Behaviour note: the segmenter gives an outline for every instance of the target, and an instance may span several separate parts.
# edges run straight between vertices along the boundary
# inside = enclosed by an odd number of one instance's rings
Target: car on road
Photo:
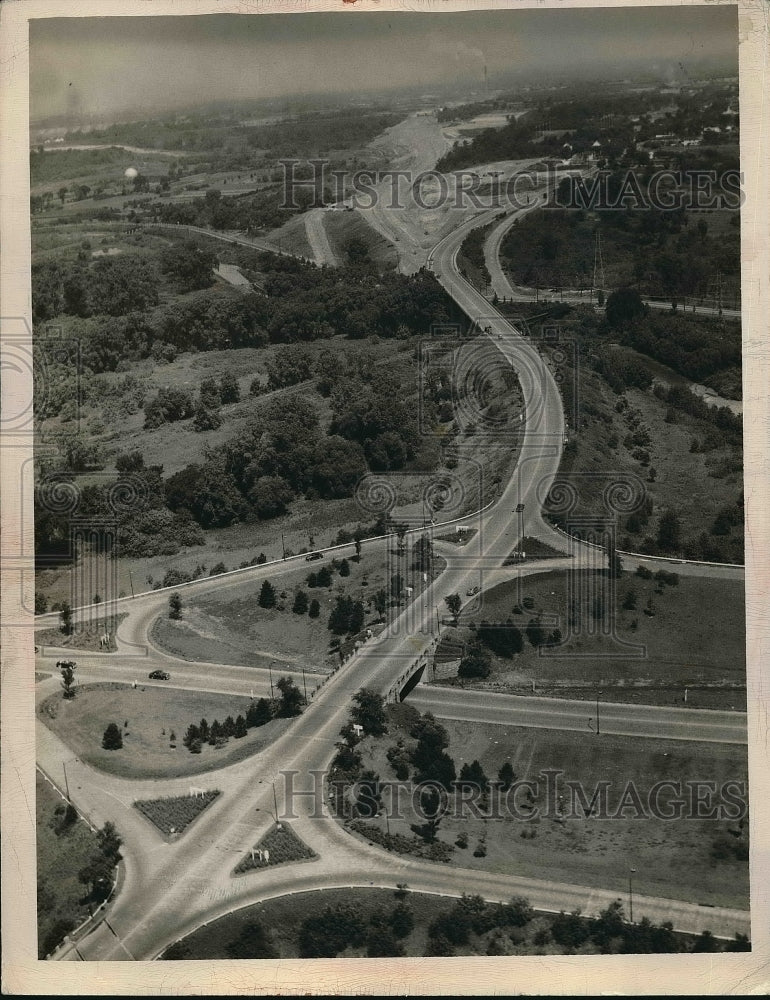
[[[480,592],[481,588],[479,586],[475,586],[470,588],[466,591],[466,596],[474,596]]]
[[[314,561],[325,558],[324,557],[323,553],[319,552],[312,552],[306,556],[306,561]]]
[[[523,511],[525,506],[523,503],[519,503],[516,508],[516,512],[519,513]]]
[[[170,679],[170,675],[167,671],[159,670],[155,670],[149,673],[149,679],[158,680],[166,680]]]

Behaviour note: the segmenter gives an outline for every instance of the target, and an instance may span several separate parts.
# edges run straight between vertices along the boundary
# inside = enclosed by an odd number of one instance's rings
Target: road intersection
[[[109,911],[109,926],[102,921],[83,939],[57,956],[73,960],[152,959],[179,937],[237,907],[285,893],[342,886],[408,884],[412,889],[453,895],[475,891],[493,900],[524,894],[537,909],[554,910],[579,908],[592,915],[617,898],[615,891],[439,865],[388,854],[343,830],[312,794],[286,802],[283,772],[296,771],[299,789],[327,770],[354,694],[363,687],[388,692],[398,676],[437,647],[434,611],[449,593],[464,594],[480,573],[470,560],[449,556],[445,571],[379,635],[325,681],[286,733],[256,756],[194,778],[195,784],[218,789],[221,794],[180,839],[167,844],[131,805],[136,799],[186,793],[190,778],[135,782],[104,775],[78,760],[69,764],[72,800],[98,825],[112,819],[123,838],[124,884]],[[431,250],[428,264],[460,308],[476,321],[518,375],[525,403],[526,420],[516,471],[493,504],[469,522],[483,526],[485,557],[500,565],[523,535],[539,537],[563,551],[568,543],[584,567],[606,564],[605,554],[565,540],[541,515],[542,500],[558,470],[566,426],[558,387],[538,351],[459,274],[456,257],[466,233],[486,221],[483,213],[462,223]],[[649,707],[606,705],[607,730],[638,736],[669,736],[744,742],[745,718],[738,713],[687,712]],[[491,697],[422,690],[413,696],[417,707],[441,704],[445,717],[484,718],[525,719],[567,729],[577,725],[577,711],[585,717],[585,703],[534,704],[538,699],[491,701]],[[279,815],[294,805],[293,829],[319,855],[316,861],[233,877],[233,868],[272,826],[273,787],[278,789]],[[706,927],[727,937],[751,929],[748,911],[635,895],[635,912],[656,921],[671,920],[677,929],[698,933]],[[118,627],[119,656],[140,652],[144,666],[169,659],[156,651],[148,656],[148,629],[167,604],[167,593],[155,592],[125,602],[128,617]],[[37,728],[39,766],[55,780],[71,751],[38,719]],[[258,685],[256,669],[218,667],[216,683],[226,690]],[[212,665],[177,662],[172,673],[194,684]],[[90,658],[82,676],[114,670],[107,655]],[[278,573],[281,566],[253,567],[254,580]],[[228,587],[228,578],[200,581],[200,589]],[[54,678],[40,683],[39,699],[56,685]],[[121,666],[110,679],[133,669]],[[521,517],[512,514],[521,503]]]

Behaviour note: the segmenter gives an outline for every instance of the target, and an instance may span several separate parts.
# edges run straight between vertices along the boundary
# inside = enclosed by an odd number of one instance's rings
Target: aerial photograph
[[[327,12],[37,18],[29,23],[29,152],[34,401],[34,671],[38,960],[73,962],[622,955],[751,952],[745,583],[738,8],[724,4],[594,9],[363,10],[350,6]]]

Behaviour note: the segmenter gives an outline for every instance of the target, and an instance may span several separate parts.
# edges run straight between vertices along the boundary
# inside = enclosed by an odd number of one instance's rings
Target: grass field
[[[133,687],[115,683],[79,686],[75,700],[65,701],[58,692],[45,700],[38,708],[39,716],[81,759],[95,768],[127,778],[166,778],[197,774],[230,764],[256,753],[285,730],[291,720],[275,719],[261,727],[249,730],[248,735],[240,739],[231,738],[221,750],[204,743],[200,754],[192,754],[181,742],[189,725],[205,718],[211,724],[216,717],[221,723],[229,715],[245,714],[249,704],[248,698],[155,687]],[[123,748],[119,750],[102,749],[102,737],[109,722],[115,722],[123,734]]]
[[[97,849],[97,837],[83,820],[76,819],[71,824],[65,821],[66,803],[45,778],[37,771],[36,779],[38,956],[42,959],[62,942],[63,937],[90,915],[85,899],[88,895],[88,887],[78,881],[78,873]]]
[[[391,552],[387,564],[382,553],[368,554],[363,551],[360,564],[349,559],[350,576],[345,577],[333,572],[331,586],[311,588],[305,583],[308,574],[332,563],[331,559],[303,564],[295,571],[275,579],[279,606],[271,609],[260,608],[257,602],[262,583],[246,582],[229,586],[223,597],[203,596],[186,600],[181,623],[160,618],[153,629],[152,638],[156,645],[185,659],[243,665],[266,665],[270,661],[282,662],[294,669],[304,667],[315,672],[329,672],[340,664],[336,651],[330,651],[330,644],[335,637],[326,627],[337,596],[342,594],[364,602],[367,626],[378,622],[381,618],[370,601],[381,588],[389,589],[392,575],[399,572],[417,596],[425,585],[419,573],[404,568],[407,560]],[[320,604],[320,615],[314,620],[307,614],[296,614],[291,610],[297,589],[303,589],[310,600],[317,599]],[[434,576],[440,571],[442,561],[437,558]]]
[[[683,705],[684,687],[691,687],[686,704],[696,707],[745,709],[745,638],[743,581],[680,575],[678,586],[665,586],[662,594],[656,592],[655,580],[643,580],[634,573],[624,573],[617,583],[615,635],[602,633],[593,617],[593,587],[600,579],[589,571],[572,576],[567,571],[555,571],[501,584],[481,594],[481,608],[461,614],[461,628],[449,632],[438,652],[438,661],[456,659],[458,644],[474,637],[468,626],[474,622],[504,623],[509,618],[523,631],[530,619],[540,615],[546,632],[559,627],[565,640],[560,648],[535,648],[525,639],[523,652],[507,659],[493,655],[493,672],[486,681],[464,681],[465,686],[531,693],[534,681],[537,693],[569,697],[595,697],[599,688],[604,699]],[[583,635],[568,636],[572,590],[580,606]],[[636,608],[628,611],[621,606],[631,589],[636,593]],[[645,613],[649,599],[654,603],[654,618]],[[438,677],[448,678],[447,668],[439,668]],[[522,613],[513,612],[520,605]]]
[[[668,820],[654,817],[649,810],[650,788],[663,779],[684,783],[688,781],[747,782],[746,752],[733,746],[604,736],[580,735],[544,730],[441,720],[450,737],[448,753],[454,758],[458,774],[463,763],[479,760],[488,778],[495,778],[503,762],[510,761],[517,779],[539,782],[535,802],[542,814],[538,819],[443,818],[438,831],[439,840],[452,845],[462,832],[468,836],[468,848],[455,847],[450,864],[546,879],[552,878],[625,892],[630,866],[638,869],[633,882],[639,893],[717,905],[748,907],[748,862],[734,858],[716,861],[710,856],[714,839],[729,836],[728,829],[737,827],[735,821],[686,818]],[[576,805],[575,815],[558,822],[549,809],[544,768],[560,771],[559,792],[567,781],[581,782],[589,801],[598,781],[608,781],[608,818],[586,818]],[[409,744],[408,732],[393,724],[387,737],[362,742],[363,767],[373,769],[384,780],[393,780],[394,773],[384,754],[400,735]],[[647,814],[638,819],[633,808],[615,818],[626,784],[633,781]],[[404,819],[389,818],[390,832],[411,836],[410,823],[416,821],[406,805]],[[480,841],[485,845],[486,857],[473,856]],[[385,818],[371,820],[385,830]],[[407,717],[402,707],[391,718]],[[659,800],[665,805],[670,799],[668,791]],[[564,792],[569,813],[570,792]]]
[[[573,474],[580,475],[572,480],[580,495],[579,505],[572,514],[576,516],[587,512],[606,513],[600,494],[605,486],[629,473],[641,480],[642,500],[651,500],[652,511],[648,524],[635,533],[627,528],[627,518],[619,518],[618,547],[631,551],[640,551],[647,537],[655,538],[660,516],[666,510],[675,511],[681,523],[681,537],[684,547],[704,531],[708,533],[718,510],[735,504],[742,490],[742,456],[740,448],[725,444],[699,451],[691,451],[692,440],[706,441],[714,427],[677,409],[668,423],[668,407],[651,393],[629,387],[624,394],[629,408],[619,413],[620,399],[599,374],[583,363],[578,370],[565,365],[561,374],[572,383],[578,398],[578,423],[570,430],[571,444],[563,456],[559,474],[569,479]],[[722,552],[721,561],[738,563],[743,561],[743,540],[734,528],[729,536],[711,537],[712,544],[718,544]],[[631,421],[639,430],[647,430],[646,461],[637,460],[624,442],[631,433]],[[610,351],[625,355],[625,349],[610,347]],[[656,366],[655,381],[663,381]],[[693,483],[703,483],[703,489],[693,489]]]
[[[367,222],[364,215],[357,212],[337,211],[329,211],[324,214],[324,224],[329,243],[337,260],[343,261],[347,260],[347,247],[350,240],[355,239],[364,245],[379,271],[396,269],[398,263],[398,255],[394,247],[372,227]]]
[[[127,617],[127,613],[120,613],[113,618],[96,620],[83,630],[78,629],[69,635],[63,634],[60,629],[55,627],[35,630],[35,643],[40,646],[49,645],[81,650],[114,652],[116,648],[114,634],[121,621]],[[100,646],[100,640],[108,627],[110,631],[110,643],[108,647],[104,648]]]

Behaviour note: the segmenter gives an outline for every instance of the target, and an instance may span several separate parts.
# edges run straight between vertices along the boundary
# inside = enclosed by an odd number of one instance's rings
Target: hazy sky
[[[705,60],[722,62],[729,72],[737,72],[737,8],[712,4],[704,6],[612,9],[483,11],[431,14],[350,10],[329,14],[237,15],[49,19],[30,22],[31,118],[67,112],[107,115],[138,106],[150,112],[208,100],[265,99],[308,93],[369,91],[416,85],[428,89],[457,79],[480,85],[486,63],[491,87],[502,73],[592,72],[625,61],[647,63],[664,77]]]

